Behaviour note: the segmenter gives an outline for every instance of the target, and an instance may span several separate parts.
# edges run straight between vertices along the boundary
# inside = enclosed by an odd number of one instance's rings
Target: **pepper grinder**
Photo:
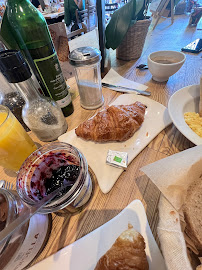
[[[12,85],[8,83],[4,76],[0,73],[0,104],[8,107],[21,124],[27,132],[31,130],[27,127],[22,118],[22,109],[25,104],[25,101],[21,94],[17,91],[15,87],[12,87]]]
[[[25,104],[22,110],[22,116],[23,120],[28,127],[32,130],[41,141],[51,141],[55,140],[67,130],[67,123],[62,112],[60,108],[55,101],[50,98],[40,95],[31,77],[31,73],[28,65],[25,61],[22,55],[19,51],[11,50],[8,50],[0,52],[0,70],[4,76],[19,92],[23,97],[25,101]]]

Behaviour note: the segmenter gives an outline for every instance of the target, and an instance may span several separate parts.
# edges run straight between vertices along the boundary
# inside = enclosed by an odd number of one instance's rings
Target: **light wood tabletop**
[[[187,139],[172,124],[161,132],[131,163],[126,170],[121,175],[110,192],[106,194],[102,193],[96,182],[91,200],[83,210],[74,215],[68,214],[62,216],[56,213],[52,213],[52,230],[47,244],[40,255],[33,263],[34,264],[47,257],[94,230],[114,217],[131,202],[136,199],[141,200],[144,206],[151,229],[158,244],[159,244],[158,238],[156,230],[158,222],[158,203],[161,194],[157,187],[139,169],[144,166],[178,152],[194,146],[191,142]],[[142,55],[137,61],[131,61],[127,62],[116,60],[114,52],[111,52],[112,66],[118,73],[128,79],[147,85],[152,94],[150,98],[166,106],[172,94],[183,87],[194,84],[199,84],[202,73],[202,59],[200,54],[186,54],[186,60],[182,68],[165,83],[158,83],[152,80],[151,73],[147,70],[142,70],[136,69],[136,66],[143,63],[147,63],[147,57],[151,52],[159,50],[173,50],[180,51],[182,47],[199,37],[200,32],[193,28],[187,28],[189,17],[185,15],[175,17],[174,24],[170,26],[170,20],[169,18],[159,23],[154,31],[150,30],[147,37]],[[74,112],[71,116],[67,117],[68,126],[68,130],[71,130],[79,124],[94,115],[96,111],[82,109],[80,105],[79,96],[73,100],[74,106]],[[109,104],[121,94],[103,87],[103,93],[105,101],[105,105]],[[15,174],[0,168],[0,179],[5,179],[15,183]],[[70,80],[71,91],[76,90],[76,83]],[[42,145],[43,143],[38,140],[34,134],[30,133],[34,141]]]

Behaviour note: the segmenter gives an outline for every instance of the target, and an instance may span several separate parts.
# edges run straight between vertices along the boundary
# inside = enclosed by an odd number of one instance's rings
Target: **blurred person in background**
[[[71,27],[71,32],[76,30],[79,29],[79,25],[77,24],[76,15],[76,10],[84,10],[85,8],[85,0],[64,0],[64,7],[65,15],[64,17],[66,26],[69,27]]]

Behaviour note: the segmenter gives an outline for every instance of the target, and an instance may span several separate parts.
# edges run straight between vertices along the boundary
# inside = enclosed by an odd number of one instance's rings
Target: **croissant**
[[[76,135],[86,140],[91,140],[96,142],[119,141],[125,141],[134,135],[135,131],[140,127],[144,120],[145,110],[146,110],[146,106],[140,102],[135,102],[134,104],[128,105],[123,105],[111,106],[99,112],[92,118],[84,122],[77,127],[75,131]]]
[[[109,250],[101,257],[96,266],[94,270],[148,270],[149,268],[148,262],[146,257],[145,248],[145,244],[144,239],[141,234],[134,230],[132,226],[129,223],[129,229],[125,231],[117,238],[115,242]]]

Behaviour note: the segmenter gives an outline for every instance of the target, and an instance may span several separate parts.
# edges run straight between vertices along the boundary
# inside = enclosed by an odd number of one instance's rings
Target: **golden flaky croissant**
[[[134,104],[128,105],[123,105],[111,106],[99,112],[92,118],[86,121],[78,126],[75,131],[76,135],[86,140],[90,140],[98,142],[117,141],[123,141],[127,140],[132,137],[136,130],[140,127],[144,120],[146,106],[140,102],[135,102]]]
[[[146,257],[145,248],[145,244],[144,239],[141,234],[134,230],[132,226],[129,223],[129,229],[123,232],[116,240],[112,247],[101,257],[96,266],[94,270],[148,270],[149,268],[148,262]]]

